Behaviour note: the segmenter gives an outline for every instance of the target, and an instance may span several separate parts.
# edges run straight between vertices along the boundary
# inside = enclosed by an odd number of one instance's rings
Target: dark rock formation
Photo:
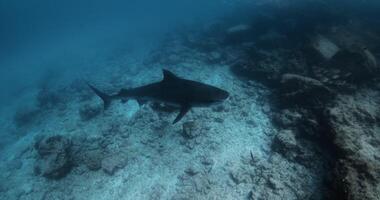
[[[283,74],[281,80],[281,86],[280,90],[284,103],[288,104],[299,105],[308,105],[306,106],[315,105],[319,105],[333,97],[333,92],[327,87],[319,81],[311,78],[298,75],[294,74]]]
[[[295,137],[295,133],[294,133],[290,130],[283,130],[279,132],[275,137],[272,145],[274,150],[290,160],[292,160],[300,150]]]
[[[334,185],[341,199],[365,200],[370,199],[380,199],[380,160],[378,154],[380,152],[379,121],[380,105],[378,92],[370,91],[365,90],[353,96],[342,95],[334,101],[334,105],[328,108],[329,125],[332,133],[335,137],[334,143],[338,152],[338,158],[335,170],[335,180]]]
[[[71,141],[68,139],[60,135],[55,135],[57,136],[53,136],[39,140],[36,142],[34,147],[38,154],[38,158],[35,167],[35,171],[37,174],[41,174],[45,177],[51,179],[57,179],[62,178],[67,175],[67,173],[71,170],[72,166],[70,150],[71,146]]]
[[[345,91],[352,91],[356,89],[361,85],[367,83],[373,79],[380,70],[372,64],[369,58],[361,50],[360,52],[354,51],[342,50],[335,55],[327,62],[316,65],[312,67],[313,73],[319,80],[328,86],[333,88]]]

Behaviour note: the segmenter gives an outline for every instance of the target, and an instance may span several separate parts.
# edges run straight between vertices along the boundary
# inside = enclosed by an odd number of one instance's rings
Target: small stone
[[[190,167],[186,169],[185,172],[187,174],[190,176],[193,176],[199,173],[200,172],[196,169],[194,168],[196,167]]]
[[[221,105],[217,106],[214,106],[213,109],[212,107],[213,111],[217,112],[221,112],[225,111],[226,107],[225,109],[225,106]]]
[[[204,157],[201,162],[203,165],[213,165],[214,164],[214,160],[208,157]]]
[[[101,161],[101,167],[105,173],[109,175],[113,175],[116,171],[123,168],[127,164],[127,160],[125,156],[120,155],[118,156],[113,156],[107,157]]]
[[[79,111],[80,116],[83,121],[86,121],[91,119],[95,117],[99,114],[100,114],[101,110],[102,109],[100,105],[97,105],[87,104],[83,106]]]
[[[277,190],[278,188],[278,184],[273,178],[269,178],[267,181],[267,185],[270,186],[268,187],[274,190]]]
[[[223,123],[224,121],[224,119],[222,118],[215,118],[215,122],[219,123]]]
[[[252,126],[255,127],[257,126],[257,124],[254,120],[250,119],[249,118],[246,122],[247,124]]]
[[[270,113],[270,109],[269,105],[264,105],[262,108],[263,112],[266,113]]]
[[[274,140],[274,144],[275,144],[281,149],[284,151],[288,151],[297,148],[297,141],[296,141],[294,133],[290,130],[282,130],[284,131],[280,131],[276,136]]]
[[[231,172],[230,173],[230,177],[233,181],[236,184],[247,183],[251,180],[250,179],[249,175],[244,173],[240,171],[233,171]]]
[[[328,60],[332,58],[333,56],[337,54],[338,51],[340,51],[339,47],[326,37],[319,35],[313,41],[313,46],[324,58]]]
[[[99,170],[102,166],[101,161],[103,156],[101,151],[96,150],[94,151],[90,151],[85,153],[85,155],[84,162],[88,169],[94,171],[95,171]]]
[[[194,121],[188,121],[183,124],[183,127],[182,136],[189,139],[192,139],[200,135],[201,133],[201,129],[199,125]]]

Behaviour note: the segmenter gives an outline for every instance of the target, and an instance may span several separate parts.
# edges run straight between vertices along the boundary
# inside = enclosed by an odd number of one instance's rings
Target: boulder
[[[364,199],[380,199],[380,160],[378,156],[380,149],[379,124],[378,116],[379,110],[379,101],[380,93],[373,91],[363,90],[365,91],[358,91],[354,96],[346,95],[339,95],[327,109],[326,116],[331,133],[334,137],[334,144],[337,151],[337,160],[334,171],[335,177],[334,185],[337,193],[340,199],[351,199],[355,200]]]
[[[329,60],[338,53],[339,50],[340,52],[340,48],[330,40],[323,36],[319,35],[313,39],[313,41],[312,45],[316,51],[320,53],[321,56],[327,60]]]
[[[294,74],[283,74],[281,80],[281,96],[286,104],[305,105],[319,105],[331,99],[335,95],[332,91],[321,82],[315,79],[307,77]]]
[[[68,139],[60,135],[55,135],[57,136],[53,136],[46,138],[42,139],[36,142],[34,146],[39,156],[35,165],[35,171],[37,174],[41,174],[45,177],[51,179],[58,179],[64,177],[71,170],[72,166],[70,150],[71,146],[71,141]]]
[[[272,146],[273,150],[278,153],[282,155],[286,158],[290,160],[293,160],[298,152],[299,152],[299,147],[298,147],[294,132],[290,130],[281,130],[275,137]]]
[[[368,48],[364,47],[363,49],[362,47],[362,54],[364,55],[366,62],[367,70],[370,72],[376,73],[375,72],[379,71],[379,70],[376,58],[374,55]]]
[[[359,86],[369,82],[375,78],[379,77],[379,68],[375,57],[368,49],[364,48],[365,49],[353,50],[341,50],[334,55],[331,59],[325,62],[311,67],[312,70],[315,77],[329,87],[345,92],[351,92],[356,90]]]

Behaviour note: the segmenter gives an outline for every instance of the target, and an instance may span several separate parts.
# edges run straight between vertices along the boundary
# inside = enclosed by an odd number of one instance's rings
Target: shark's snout
[[[227,91],[220,89],[219,88],[214,97],[216,98],[213,100],[220,102],[225,100],[228,99],[229,95],[229,93]]]

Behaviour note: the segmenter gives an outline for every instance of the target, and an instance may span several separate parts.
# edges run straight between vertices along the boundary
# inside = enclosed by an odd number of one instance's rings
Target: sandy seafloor
[[[102,66],[101,72],[95,73],[89,69],[83,76],[97,87],[109,92],[115,92],[121,87],[133,87],[160,80],[162,76],[161,68],[165,68],[184,78],[200,81],[220,87],[230,92],[230,98],[221,105],[203,108],[194,108],[177,124],[170,124],[178,112],[165,112],[154,110],[150,103],[139,106],[136,101],[130,100],[126,103],[114,102],[109,109],[88,120],[82,120],[78,111],[86,104],[101,106],[101,101],[80,81],[72,83],[81,90],[71,89],[64,94],[67,102],[64,107],[56,107],[48,109],[38,116],[34,123],[21,130],[16,129],[12,119],[14,111],[22,105],[28,106],[35,103],[38,88],[19,95],[12,104],[2,110],[1,132],[5,132],[2,141],[10,141],[9,145],[2,147],[0,165],[0,199],[18,200],[35,199],[73,199],[84,200],[95,199],[99,200],[118,199],[245,199],[250,197],[256,199],[300,199],[319,198],[322,179],[318,172],[299,164],[290,162],[270,149],[275,130],[268,116],[271,111],[269,103],[269,91],[263,86],[252,81],[247,82],[239,79],[232,74],[227,66],[206,64],[196,60],[182,63],[177,66],[144,65],[144,56],[139,59],[123,56],[102,62],[97,61],[96,66]],[[51,180],[35,173],[34,169],[38,156],[34,146],[37,137],[60,135],[70,137],[74,144],[90,144],[101,143],[106,145],[97,148],[103,148],[104,158],[126,159],[126,164],[112,175],[107,174],[101,169],[93,171],[88,169],[85,164],[76,164],[64,178]],[[182,124],[192,120],[200,127],[198,136],[192,139],[183,136]]]

